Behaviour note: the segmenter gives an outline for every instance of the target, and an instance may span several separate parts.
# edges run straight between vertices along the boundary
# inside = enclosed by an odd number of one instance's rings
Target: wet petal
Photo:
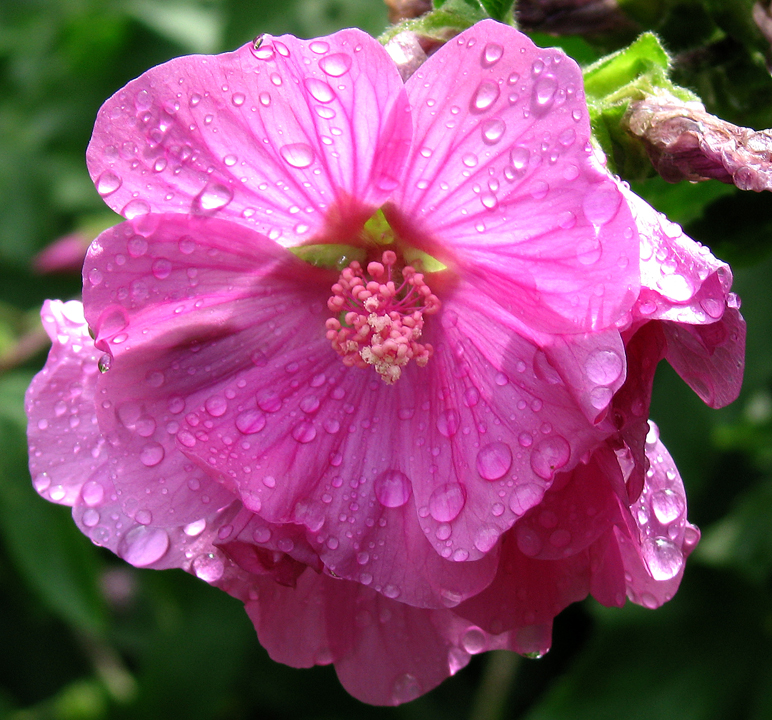
[[[152,69],[114,95],[100,110],[86,158],[97,189],[111,207],[129,219],[149,212],[175,212],[226,217],[251,226],[287,246],[332,233],[342,242],[341,232],[357,232],[356,219],[363,221],[385,200],[401,170],[410,141],[411,129],[406,96],[397,70],[383,48],[367,34],[353,28],[308,42],[289,36],[264,36],[258,47],[251,42],[234,52],[216,56],[184,56]]]
[[[411,77],[406,86],[415,118],[415,136],[405,180],[395,195],[395,224],[406,238],[487,287],[489,295],[512,297],[516,304],[515,314],[531,327],[546,332],[583,332],[609,327],[632,306],[638,291],[638,241],[633,219],[618,187],[588,152],[589,122],[579,67],[559,50],[540,50],[524,36],[502,24],[486,21],[468,30],[440,49]]]
[[[28,437],[30,453],[30,469],[35,489],[49,501],[71,506],[76,503],[83,487],[88,484],[92,476],[101,472],[107,462],[107,452],[97,424],[95,399],[99,357],[103,354],[97,351],[89,335],[81,304],[77,302],[46,301],[41,314],[43,325],[53,344],[44,369],[35,377],[26,394],[25,406],[28,418]]]
[[[692,325],[668,322],[662,323],[667,343],[667,359],[678,373],[700,397],[708,405],[715,408],[722,407],[734,401],[738,396],[741,388],[744,366],[746,325],[737,307],[727,307],[720,321],[705,325]]]

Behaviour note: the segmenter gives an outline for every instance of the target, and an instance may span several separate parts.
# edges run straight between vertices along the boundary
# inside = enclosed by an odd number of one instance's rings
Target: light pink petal
[[[651,466],[647,474],[645,487],[639,499],[630,507],[629,515],[622,509],[627,518],[627,527],[620,525],[614,529],[627,577],[627,596],[632,601],[650,608],[657,607],[673,597],[680,583],[686,559],[699,541],[700,531],[686,520],[686,497],[680,476],[670,455],[660,441],[656,426],[652,423],[646,446],[646,454]]]
[[[663,328],[667,342],[667,360],[704,402],[717,409],[732,402],[739,396],[744,368],[746,325],[738,308],[729,306],[719,321],[706,325],[689,325],[681,323],[663,322]]]
[[[97,189],[111,207],[129,219],[151,211],[217,215],[247,224],[285,245],[295,245],[313,238],[345,242],[344,233],[355,234],[373,210],[385,201],[404,165],[412,130],[406,96],[398,71],[382,47],[365,33],[351,28],[310,42],[289,36],[264,36],[257,49],[252,42],[234,52],[216,56],[184,56],[152,69],[114,95],[100,110],[86,159]]]
[[[96,345],[112,356],[111,369],[99,378],[99,391],[107,400],[98,403],[101,432],[111,440],[111,472],[128,515],[151,514],[153,523],[164,525],[190,522],[233,500],[231,490],[209,478],[212,470],[204,461],[202,470],[191,457],[194,445],[207,443],[213,423],[231,405],[249,400],[254,410],[256,387],[249,388],[244,378],[260,374],[265,355],[281,356],[287,365],[308,357],[307,339],[298,329],[316,322],[323,341],[322,301],[312,285],[326,274],[294,258],[289,252],[245,228],[219,220],[171,215],[154,217],[158,227],[146,237],[134,233],[137,223],[125,223],[104,233],[93,246],[86,264],[84,296],[87,317],[96,334]],[[239,467],[240,476],[249,476],[250,468]],[[296,424],[296,420],[282,417],[282,422]],[[241,435],[234,427],[233,443]]]
[[[84,484],[105,465],[107,456],[104,441],[100,435],[95,410],[95,396],[99,355],[89,334],[80,302],[45,301],[41,314],[43,325],[53,343],[45,367],[33,380],[26,394],[25,405],[28,418],[28,432],[30,467],[34,487],[43,497],[53,502],[71,506],[75,504]]]
[[[635,194],[622,188],[623,193],[633,212],[641,240],[640,252],[641,292],[634,308],[633,317],[638,320],[657,319],[692,324],[713,323],[721,317],[726,306],[726,298],[732,283],[732,275],[729,266],[715,258],[709,250],[684,234],[680,226],[672,222]]]
[[[617,497],[613,489],[621,484],[621,471],[615,453],[604,444],[595,452],[587,464],[580,464],[570,473],[559,473],[554,486],[548,490],[540,504],[532,509],[515,524],[513,531],[520,552],[529,557],[542,560],[556,560],[577,554],[595,542],[611,524],[616,514]]]
[[[590,128],[579,66],[561,51],[538,49],[527,37],[500,23],[485,21],[464,32],[436,52],[406,83],[416,126],[406,178],[394,195],[393,222],[405,239],[433,254],[485,289],[488,295],[511,298],[513,313],[534,329],[549,332],[585,332],[609,327],[630,309],[638,292],[638,239],[631,213],[617,185],[588,152]]]
[[[543,345],[545,356],[549,363],[543,367],[545,377],[556,371],[562,378],[588,419],[594,423],[598,423],[605,417],[614,395],[626,379],[626,362],[624,345],[619,331],[611,329],[597,333],[577,335],[557,335],[546,337]]]

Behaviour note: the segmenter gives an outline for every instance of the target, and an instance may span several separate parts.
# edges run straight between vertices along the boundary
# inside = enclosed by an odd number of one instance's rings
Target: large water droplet
[[[543,112],[552,106],[558,86],[557,79],[551,75],[545,75],[536,82],[533,93],[533,99],[534,109]]]
[[[99,194],[104,197],[118,190],[122,184],[122,180],[118,175],[106,169],[98,178],[96,184],[96,188]]]
[[[439,416],[437,420],[437,429],[444,437],[452,437],[458,431],[460,420],[458,412],[452,409],[443,411]]]
[[[319,64],[320,68],[328,75],[335,77],[339,77],[346,73],[351,67],[352,61],[349,55],[342,53],[336,53],[326,56],[320,59]]]
[[[262,430],[266,424],[266,419],[264,414],[257,410],[247,410],[237,415],[235,422],[237,429],[244,434],[253,434]]]
[[[684,563],[684,559],[680,549],[671,541],[665,538],[646,538],[642,544],[642,553],[645,561],[654,580],[663,581],[675,577],[682,568]]]
[[[317,437],[317,432],[313,424],[309,422],[301,422],[293,428],[292,435],[297,442],[304,444],[312,442]]]
[[[518,146],[513,148],[512,149],[510,155],[513,167],[518,171],[523,171],[526,167],[528,163],[530,155],[530,152],[528,148]]]
[[[283,159],[291,166],[297,168],[305,168],[311,165],[314,159],[314,151],[310,146],[304,143],[294,143],[283,146],[280,150],[280,153]]]
[[[556,471],[565,466],[570,457],[570,445],[563,437],[555,435],[544,439],[537,444],[532,452],[530,460],[531,467],[535,474],[544,479],[551,479],[554,475]]]
[[[150,211],[150,206],[146,201],[139,199],[134,199],[129,202],[123,207],[122,212],[123,216],[127,219],[130,220],[140,216],[148,214]]]
[[[684,276],[677,274],[665,275],[659,278],[656,283],[657,288],[666,298],[675,302],[685,302],[691,299],[694,293],[694,288],[690,280]]]
[[[161,528],[151,528],[144,526],[140,526],[131,530],[124,538],[119,553],[124,560],[137,567],[145,567],[160,560],[166,553],[170,544],[170,540],[166,531]]]
[[[664,489],[653,494],[651,498],[651,506],[656,517],[662,525],[668,525],[679,519],[683,514],[686,508],[683,498],[670,489]]]
[[[103,501],[105,492],[103,486],[99,483],[95,481],[89,481],[83,485],[81,492],[84,503],[90,507],[98,505]]]
[[[463,486],[458,483],[447,483],[440,486],[434,490],[429,499],[428,507],[431,515],[437,522],[449,522],[455,519],[459,514],[463,508],[466,500],[466,492]]]
[[[485,67],[490,67],[496,64],[501,58],[503,56],[504,48],[500,45],[496,43],[490,43],[486,45],[482,55],[481,64]]]
[[[163,460],[165,453],[163,446],[158,443],[154,442],[144,446],[140,452],[140,461],[147,467],[153,467],[159,464]]]
[[[318,101],[323,103],[327,103],[331,101],[335,98],[335,94],[331,87],[324,81],[314,78],[306,78],[304,84],[309,93]]]
[[[588,220],[595,226],[601,226],[612,220],[616,215],[622,201],[622,196],[616,185],[611,182],[603,182],[594,186],[584,197],[582,203],[584,212]]]
[[[220,210],[230,203],[233,198],[233,191],[228,187],[222,184],[216,183],[208,183],[194,201],[194,207],[203,212],[214,212]]]
[[[408,673],[405,673],[397,678],[394,682],[392,689],[392,698],[395,704],[402,704],[413,700],[419,697],[422,693],[422,689],[420,684],[416,677]]]
[[[196,576],[206,582],[211,583],[215,582],[221,578],[224,572],[224,563],[218,556],[213,553],[208,553],[197,556],[193,561],[192,568]]]
[[[492,106],[499,97],[500,91],[498,84],[488,80],[486,80],[480,83],[470,101],[470,110],[476,113],[483,112]]]
[[[374,491],[377,499],[384,507],[393,508],[400,507],[407,503],[412,491],[411,484],[407,476],[400,471],[391,469],[385,471],[378,476],[374,483]]]
[[[478,529],[475,535],[474,542],[475,547],[481,552],[486,553],[490,551],[495,545],[498,540],[500,532],[496,526],[490,525],[484,525]]]
[[[483,142],[489,145],[493,145],[499,142],[506,129],[504,121],[498,118],[492,118],[484,121],[481,125],[481,130]]]
[[[597,385],[608,386],[612,385],[621,375],[624,369],[624,361],[619,354],[612,350],[597,349],[590,353],[585,362],[585,369],[588,379]]]
[[[504,477],[509,470],[512,464],[512,453],[510,448],[505,442],[494,442],[484,446],[478,453],[476,463],[478,472],[483,479],[490,481],[495,481]]]

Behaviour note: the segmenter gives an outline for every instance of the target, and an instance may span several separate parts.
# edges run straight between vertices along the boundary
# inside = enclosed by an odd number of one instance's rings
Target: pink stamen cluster
[[[404,266],[400,272],[396,270],[397,256],[394,251],[384,251],[381,262],[369,262],[364,273],[359,262],[355,261],[342,271],[338,281],[332,287],[332,295],[328,301],[328,308],[338,315],[345,313],[342,324],[338,318],[327,319],[327,337],[346,365],[365,368],[371,365],[387,384],[393,384],[400,378],[403,367],[412,359],[420,366],[425,366],[434,351],[431,345],[418,342],[423,330],[423,315],[435,314],[442,305],[424,281],[424,276],[411,266]],[[399,274],[403,279],[398,287],[394,278]]]

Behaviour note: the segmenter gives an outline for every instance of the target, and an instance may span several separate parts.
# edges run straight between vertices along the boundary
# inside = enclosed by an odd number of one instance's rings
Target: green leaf
[[[514,0],[479,0],[490,17],[501,22],[511,23],[513,16],[512,8],[514,4]]]
[[[379,41],[384,44],[402,31],[411,31],[421,36],[432,38],[446,42],[449,30],[454,34],[462,31],[487,18],[488,14],[478,0],[444,0],[441,4],[435,3],[435,9],[416,19],[402,22],[390,28],[379,37]]]
[[[691,92],[672,83],[669,76],[670,68],[670,58],[655,34],[648,32],[643,34],[626,48],[603,58],[584,69],[585,89],[594,137],[607,155],[610,168],[628,179],[642,179],[654,173],[644,147],[638,139],[625,131],[623,120],[630,103],[662,91],[684,101],[692,101],[700,99]]]
[[[84,631],[100,635],[105,629],[105,603],[99,584],[100,559],[98,550],[80,533],[73,521],[68,508],[60,507],[41,499],[32,488],[27,467],[27,450],[22,407],[24,386],[19,376],[12,374],[0,380],[0,400],[4,408],[0,416],[0,441],[3,451],[0,455],[0,532],[10,555],[21,574],[49,607],[67,622]]]

